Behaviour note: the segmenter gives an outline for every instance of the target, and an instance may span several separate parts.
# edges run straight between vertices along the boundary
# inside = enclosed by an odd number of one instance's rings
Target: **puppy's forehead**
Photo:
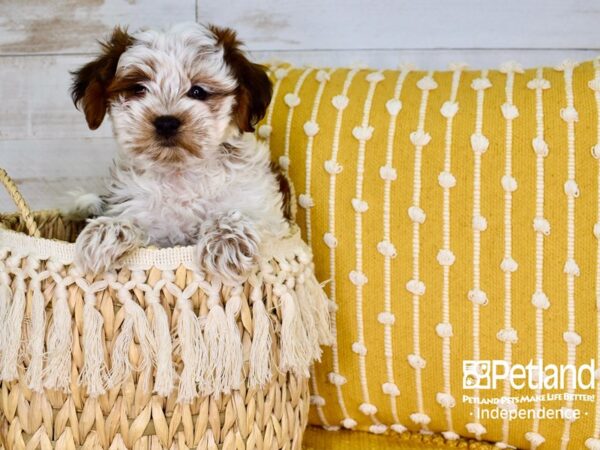
[[[236,85],[236,81],[230,69],[224,59],[224,50],[217,42],[215,35],[206,27],[199,24],[192,23],[178,25],[166,30],[146,30],[133,34],[134,44],[122,54],[118,64],[118,72],[131,68],[144,69],[155,75],[165,71],[177,71],[191,79],[200,75],[217,79],[222,83]]]

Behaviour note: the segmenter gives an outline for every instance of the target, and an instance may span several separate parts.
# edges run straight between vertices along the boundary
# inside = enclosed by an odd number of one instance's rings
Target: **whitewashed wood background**
[[[493,67],[511,58],[527,65],[554,64],[565,58],[584,59],[600,54],[600,3],[596,0],[320,0],[30,0],[0,0],[0,166],[5,167],[20,185],[25,196],[35,209],[59,206],[65,202],[64,192],[76,188],[98,190],[113,154],[115,146],[108,123],[95,132],[87,130],[83,116],[73,107],[68,94],[69,72],[88,60],[97,48],[96,40],[104,36],[117,24],[129,25],[133,29],[142,26],[162,26],[183,21],[206,21],[235,28],[257,60],[279,60],[320,65],[340,65],[364,63],[374,67],[396,67],[400,62],[411,61],[424,68],[444,69],[450,61],[466,61],[473,67]],[[13,206],[6,196],[0,193],[0,211],[12,210]]]

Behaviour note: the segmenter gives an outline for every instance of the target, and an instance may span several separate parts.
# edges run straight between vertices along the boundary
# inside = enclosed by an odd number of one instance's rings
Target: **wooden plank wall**
[[[514,59],[528,65],[556,63],[565,58],[584,59],[600,53],[600,2],[593,0],[505,0],[498,2],[474,0],[311,0],[139,0],[0,0],[0,165],[10,171],[35,209],[59,206],[68,200],[64,192],[78,188],[98,190],[116,146],[108,122],[95,132],[88,131],[82,116],[73,106],[68,95],[69,72],[89,59],[97,49],[96,40],[107,34],[115,24],[127,24],[133,29],[143,26],[157,27],[184,21],[210,22],[235,28],[255,58],[261,60],[282,60],[319,65],[341,65],[364,63],[374,67],[394,67],[404,61],[411,61],[424,68],[444,69],[450,61],[465,61],[474,67],[496,66],[505,60]],[[5,195],[0,194],[0,211],[14,209]]]

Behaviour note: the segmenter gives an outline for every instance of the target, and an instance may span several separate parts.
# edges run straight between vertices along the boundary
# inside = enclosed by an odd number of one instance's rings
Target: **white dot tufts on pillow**
[[[330,80],[330,75],[327,71],[323,70],[318,70],[315,77],[318,82],[324,82]]]
[[[537,137],[532,140],[532,145],[535,153],[540,156],[545,157],[547,156],[549,151],[547,143],[541,137]]]
[[[323,239],[326,245],[330,248],[336,248],[338,244],[337,238],[332,234],[332,233],[328,232],[324,234]]]
[[[488,303],[488,299],[487,294],[483,291],[479,289],[473,289],[469,291],[468,295],[468,299],[472,302],[479,305],[485,305]]]
[[[600,159],[600,144],[597,144],[592,147],[591,148],[591,152],[592,156],[596,159]]]
[[[321,396],[315,395],[311,395],[310,398],[310,404],[313,405],[322,407],[323,406],[326,404],[325,399]]]
[[[395,383],[387,382],[382,384],[382,389],[383,393],[392,396],[398,396],[400,395],[400,391],[398,387]]]
[[[597,92],[599,92],[600,90],[600,78],[594,78],[588,82],[588,87],[593,90]]]
[[[349,98],[347,96],[343,95],[337,95],[332,98],[332,103],[335,108],[340,111],[345,109],[347,106],[349,102]]]
[[[353,129],[352,133],[355,138],[360,141],[368,141],[372,136],[374,129],[372,126],[357,126]]]
[[[378,314],[378,322],[384,325],[393,325],[395,322],[395,315],[389,312],[382,312]]]
[[[451,324],[447,323],[440,323],[436,325],[436,332],[438,336],[444,338],[453,336],[453,329]]]
[[[431,90],[435,89],[439,86],[438,85],[434,79],[431,76],[427,75],[419,80],[417,83],[417,87],[422,90]]]
[[[418,355],[410,354],[407,358],[409,365],[415,369],[422,369],[426,367],[426,362],[422,357]]]
[[[365,415],[373,415],[377,413],[377,407],[374,405],[366,402],[359,405],[359,410]]]
[[[480,231],[485,231],[487,228],[487,219],[482,216],[478,216],[473,218],[473,226],[474,230]]]
[[[567,180],[564,185],[564,191],[566,195],[574,197],[579,197],[579,193],[580,195],[578,184],[573,180]]]
[[[357,426],[357,421],[351,418],[345,418],[341,423],[344,428],[347,429],[352,429]]]
[[[455,257],[454,253],[450,250],[446,249],[443,249],[438,252],[437,256],[437,260],[440,265],[445,266],[451,266],[453,265],[455,261]]]
[[[362,272],[357,270],[352,270],[349,274],[350,281],[356,286],[362,286],[368,282],[368,279],[366,275]]]
[[[501,184],[503,188],[506,192],[515,192],[518,187],[517,181],[514,177],[506,175],[504,175],[501,180]]]
[[[404,425],[397,423],[393,424],[392,424],[390,428],[395,432],[400,434],[403,433],[407,431],[407,429]]]
[[[269,125],[264,124],[259,127],[258,132],[259,136],[263,138],[266,138],[270,136],[272,132],[272,127]]]
[[[425,212],[419,207],[417,206],[411,206],[408,210],[408,214],[412,222],[419,223],[421,224],[425,222],[426,216]]]
[[[578,112],[576,111],[574,107],[569,106],[565,108],[561,109],[560,114],[561,117],[565,122],[570,123],[577,122],[579,119]]]
[[[453,408],[456,406],[456,402],[454,398],[451,394],[447,393],[438,392],[436,395],[436,400],[439,405],[445,408]]]
[[[525,439],[530,442],[533,446],[538,446],[542,445],[545,441],[545,438],[540,434],[536,432],[526,432],[525,435]]]
[[[446,118],[450,118],[454,117],[457,113],[459,109],[459,106],[457,102],[445,101],[447,102],[444,102],[440,110],[441,114]]]
[[[305,133],[308,137],[312,137],[316,135],[319,131],[319,126],[316,122],[312,121],[306,121],[303,127]]]
[[[363,213],[367,211],[368,209],[368,203],[365,201],[360,199],[354,198],[351,202],[354,210],[359,213]]]
[[[455,432],[453,431],[445,431],[441,433],[442,435],[445,439],[450,441],[454,440],[458,440],[460,436]]]
[[[470,141],[473,151],[477,153],[482,154],[486,152],[489,146],[489,142],[488,138],[481,134],[477,133],[471,135]]]
[[[413,294],[421,296],[424,295],[425,291],[425,284],[421,281],[413,279],[408,281],[406,285],[406,289]]]
[[[306,209],[314,207],[314,201],[312,197],[308,194],[300,194],[298,198],[298,202],[301,207],[305,209]]]
[[[564,269],[563,269],[566,274],[574,276],[579,276],[580,274],[580,270],[578,265],[575,260],[571,259],[570,259],[565,262]]]
[[[533,222],[533,227],[536,232],[540,232],[545,235],[549,235],[551,229],[550,224],[548,220],[542,217],[536,217]]]
[[[324,167],[327,173],[331,174],[331,175],[335,174],[339,174],[342,170],[342,166],[340,164],[335,161],[331,160],[328,160],[324,162]]]
[[[482,424],[478,423],[467,423],[466,426],[468,432],[477,436],[479,436],[484,434],[488,431],[487,430]]]
[[[456,184],[456,180],[453,174],[449,172],[443,171],[438,176],[438,181],[439,185],[443,188],[451,188],[455,186]]]
[[[577,333],[573,331],[568,331],[563,333],[563,339],[566,343],[571,344],[576,346],[580,345],[582,340],[581,336]]]
[[[518,268],[518,263],[512,258],[508,257],[503,259],[500,266],[502,271],[506,273],[510,273],[515,272]]]
[[[546,294],[542,292],[537,292],[532,295],[532,303],[536,308],[540,308],[545,310],[549,308],[550,307],[550,303],[548,298]]]
[[[361,356],[365,356],[367,353],[367,349],[364,344],[357,342],[356,342],[352,344],[352,351],[357,354]]]
[[[379,71],[375,71],[377,72],[373,72],[369,73],[366,77],[366,80],[371,83],[377,83],[385,79],[384,75]]]
[[[487,78],[477,78],[472,81],[471,85],[472,89],[479,91],[480,90],[484,90],[490,88],[492,85],[489,79]]]
[[[382,434],[386,432],[388,428],[385,424],[383,424],[379,423],[381,424],[374,424],[369,426],[369,432],[373,434]]]
[[[410,139],[414,146],[424,146],[428,144],[431,140],[431,136],[427,133],[421,130],[418,130],[411,133],[410,134]]]
[[[289,168],[290,161],[288,156],[280,156],[278,160],[280,167],[285,170]]]
[[[341,386],[347,383],[347,379],[339,373],[331,372],[328,375],[328,379],[330,383],[337,386]]]
[[[410,418],[415,424],[426,425],[430,423],[431,421],[430,417],[426,414],[422,413],[412,413],[411,415],[410,413]]]
[[[288,93],[284,96],[284,100],[285,104],[291,108],[292,108],[299,105],[300,103],[300,99],[296,94],[292,93]]]
[[[577,419],[578,413],[576,413],[574,409],[566,407],[562,407],[560,411],[563,418],[567,421],[572,423],[576,421]]]
[[[551,86],[550,82],[548,80],[541,78],[534,78],[527,83],[527,87],[530,89],[540,89],[545,90],[550,88]]]
[[[391,99],[386,102],[386,109],[391,116],[395,116],[401,111],[402,107],[402,103],[400,100],[396,99]]]
[[[392,258],[394,258],[397,256],[397,252],[395,247],[391,242],[387,241],[382,241],[377,244],[377,248],[378,252],[384,256]]]
[[[389,181],[393,181],[397,179],[397,172],[395,168],[388,166],[381,166],[379,171],[380,177],[384,180]]]
[[[588,438],[585,442],[585,446],[590,450],[600,450],[600,439],[591,437],[592,438]]]
[[[518,108],[514,105],[508,103],[504,103],[501,107],[501,110],[503,115],[505,119],[507,119],[511,120],[516,118],[520,115],[519,114]]]
[[[498,332],[496,336],[499,341],[506,343],[510,343],[514,344],[518,341],[518,337],[517,332],[515,329],[511,328],[506,328],[508,329],[503,329]]]

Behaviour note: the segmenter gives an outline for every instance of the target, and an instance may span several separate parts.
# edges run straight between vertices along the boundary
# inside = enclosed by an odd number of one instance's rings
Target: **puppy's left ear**
[[[116,27],[107,41],[101,43],[102,51],[98,57],[72,73],[73,81],[71,88],[71,96],[76,106],[82,106],[89,128],[93,130],[98,128],[101,124],[108,108],[108,87],[114,78],[120,56],[133,42],[133,38],[122,28]]]
[[[272,85],[264,66],[250,62],[240,48],[242,44],[237,38],[235,31],[227,28],[220,28],[209,24],[209,29],[214,35],[218,45],[223,47],[225,61],[233,72],[239,85],[236,91],[236,104],[233,110],[233,118],[241,132],[254,132],[254,126],[263,118],[270,103],[272,95]]]

